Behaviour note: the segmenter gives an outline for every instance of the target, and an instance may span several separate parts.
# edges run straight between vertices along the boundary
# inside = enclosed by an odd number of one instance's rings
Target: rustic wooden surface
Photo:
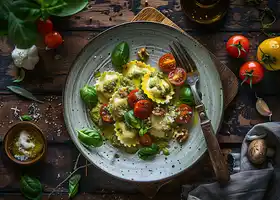
[[[71,172],[78,153],[65,128],[62,113],[62,92],[65,80],[71,64],[81,49],[95,36],[102,31],[114,25],[130,21],[146,2],[141,0],[141,6],[137,8],[124,0],[96,0],[91,2],[87,10],[69,18],[54,18],[55,27],[63,35],[65,42],[58,50],[45,51],[42,44],[39,52],[40,56],[40,61],[35,70],[28,72],[25,80],[21,85],[32,92],[40,99],[45,100],[45,104],[35,104],[39,109],[41,117],[36,123],[43,129],[47,137],[49,145],[46,160],[33,168],[19,169],[8,161],[1,148],[0,169],[0,200],[24,199],[20,195],[18,179],[21,173],[27,172],[39,177],[44,186],[44,200],[47,194]],[[246,35],[251,41],[250,53],[247,60],[255,59],[257,45],[267,37],[260,33],[260,24],[257,20],[260,11],[252,7],[245,5],[243,0],[231,0],[230,10],[222,26],[213,31],[205,31],[188,21],[181,10],[179,0],[149,0],[147,4],[156,8],[172,20],[179,26],[201,42],[236,74],[240,66],[244,60],[235,60],[229,57],[225,50],[225,42],[231,35],[239,33]],[[280,121],[280,110],[278,98],[279,87],[267,87],[268,84],[276,85],[280,79],[278,73],[266,73],[267,79],[253,90],[245,86],[239,88],[239,94],[226,110],[222,126],[218,138],[223,147],[230,150],[231,147],[239,147],[247,131],[255,124],[267,121],[267,119],[259,116],[255,109],[255,91],[266,100],[273,112],[273,120]],[[88,176],[85,176],[85,170],[81,170],[82,177],[80,195],[74,199],[101,200],[129,200],[148,199],[138,192],[136,185],[115,179],[91,165],[88,169]],[[22,114],[26,113],[29,106],[32,102],[21,98],[9,92],[5,87],[12,84],[13,75],[11,53],[14,45],[3,36],[0,40],[0,134],[1,138],[10,126],[18,121],[13,114],[12,107],[18,107]],[[175,181],[164,186],[154,199],[179,199],[180,186],[185,183],[192,183],[211,179],[213,174],[208,156],[206,154],[195,166]],[[66,183],[52,199],[67,199],[67,185]],[[280,33],[280,20],[279,19],[270,31]],[[85,164],[85,160],[81,158],[80,165]],[[277,5],[280,7],[280,0]]]

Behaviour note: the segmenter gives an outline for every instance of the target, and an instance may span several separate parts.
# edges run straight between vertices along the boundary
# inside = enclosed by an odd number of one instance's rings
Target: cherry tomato
[[[146,146],[151,146],[152,144],[152,140],[150,136],[146,133],[146,135],[145,133],[142,137],[141,135],[139,139],[141,145]]]
[[[249,40],[245,37],[241,35],[233,35],[228,41],[226,45],[227,52],[233,57],[236,58],[242,58],[246,57],[249,50],[249,44],[250,46]]]
[[[168,76],[169,81],[173,84],[177,86],[183,85],[187,77],[187,75],[186,71],[182,68],[176,68],[176,69],[170,72]]]
[[[45,43],[48,48],[56,48],[63,43],[63,40],[61,35],[57,32],[50,32],[52,33],[48,33],[45,37]]]
[[[181,104],[176,110],[178,113],[178,115],[175,121],[179,124],[187,124],[190,120],[192,118],[193,112],[191,107],[186,104]]]
[[[137,101],[134,107],[134,114],[137,118],[144,119],[148,118],[151,115],[153,107],[152,102],[149,100],[140,100],[138,101]]]
[[[53,25],[52,21],[48,19],[45,22],[44,20],[40,18],[37,23],[37,26],[38,32],[45,36],[47,34],[52,32],[53,30]]]
[[[140,93],[138,89],[134,89],[136,90],[133,90],[129,93],[128,98],[128,103],[131,108],[134,108],[136,102],[140,100],[144,99],[144,98],[143,94]]]
[[[107,104],[103,104],[100,109],[100,115],[103,121],[107,123],[113,123],[114,121],[111,114],[110,113],[108,109],[108,105]]]
[[[264,70],[262,66],[258,62],[254,61],[250,61],[245,63],[241,66],[239,73],[240,78],[242,81],[241,85],[242,84],[245,82],[251,85],[250,86],[251,88],[253,83],[254,84],[258,83],[263,79],[264,75]]]
[[[174,56],[170,53],[166,53],[168,54],[164,54],[159,60],[159,63],[158,64],[162,71],[166,72],[170,72],[174,70],[175,70],[176,66],[176,62]]]

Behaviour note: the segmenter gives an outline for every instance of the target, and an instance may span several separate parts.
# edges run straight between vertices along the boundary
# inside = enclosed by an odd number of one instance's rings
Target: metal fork
[[[213,130],[211,123],[206,114],[204,105],[202,102],[196,87],[197,83],[199,80],[199,73],[197,69],[196,65],[194,61],[189,54],[181,44],[177,41],[173,41],[169,46],[172,53],[178,65],[186,70],[188,74],[187,78],[187,82],[191,89],[194,99],[195,103],[195,107],[198,112],[202,129],[205,139],[207,145],[208,151],[218,182],[223,184],[227,183],[230,179],[228,168],[224,157],[219,146],[219,144]]]

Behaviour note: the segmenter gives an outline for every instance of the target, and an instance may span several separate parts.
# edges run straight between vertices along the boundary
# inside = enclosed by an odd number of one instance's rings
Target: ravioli
[[[125,122],[119,121],[118,120],[115,124],[115,129],[116,135],[118,139],[122,145],[127,147],[136,146],[138,143],[139,145],[138,132],[136,129],[132,129],[126,126]]]
[[[164,76],[162,72],[154,72],[152,73],[148,73],[143,76],[142,81],[142,89],[144,92],[148,97],[149,98],[155,102],[161,104],[168,104],[173,97],[174,93],[174,91],[173,87],[167,78],[165,77]]]
[[[101,103],[108,103],[109,100],[117,89],[122,86],[129,86],[133,87],[133,83],[127,78],[125,77],[121,74],[117,72],[111,71],[105,71],[107,72],[103,72],[97,81],[95,85],[98,97]]]
[[[151,128],[149,132],[152,135],[158,138],[170,138],[173,134],[173,130],[172,125],[174,121],[174,119],[170,116],[168,114],[164,116],[160,116],[152,115],[151,118]]]
[[[143,76],[147,73],[154,72],[156,69],[148,65],[143,62],[135,60],[131,61],[125,65],[124,64],[123,75],[131,79],[136,88],[139,89],[141,86],[141,80]]]
[[[130,91],[128,87],[123,87],[119,89],[112,95],[112,96],[109,102],[109,109],[115,121],[122,120],[124,116],[124,113],[128,111],[129,107],[127,99],[127,97]]]

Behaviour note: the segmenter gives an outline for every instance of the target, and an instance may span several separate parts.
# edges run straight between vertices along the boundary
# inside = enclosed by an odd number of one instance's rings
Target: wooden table
[[[22,200],[19,189],[19,180],[20,174],[26,171],[38,177],[44,186],[44,199],[47,199],[48,193],[72,171],[78,152],[71,140],[64,125],[62,99],[62,92],[67,74],[73,61],[82,48],[95,36],[103,30],[120,23],[130,21],[140,9],[128,3],[133,1],[115,0],[108,1],[102,0],[95,0],[90,3],[87,10],[69,18],[54,19],[55,28],[62,33],[65,43],[57,50],[44,51],[43,46],[40,50],[40,62],[33,71],[28,72],[24,81],[20,85],[31,91],[40,99],[45,100],[44,104],[33,104],[39,109],[40,119],[36,122],[44,131],[48,140],[48,151],[45,162],[32,168],[20,169],[10,164],[1,150],[0,169],[0,200]],[[224,25],[218,30],[208,32],[198,29],[186,19],[180,8],[179,0],[149,0],[149,6],[155,7],[186,31],[197,39],[209,49],[236,74],[243,61],[238,61],[228,57],[224,44],[231,35],[239,33],[246,35],[252,41],[248,61],[255,58],[257,46],[266,37],[260,33],[260,23],[255,20],[259,14],[255,8],[244,5],[243,1],[237,0],[231,0],[230,9]],[[229,151],[233,148],[239,148],[245,134],[253,125],[268,120],[259,116],[255,109],[255,93],[247,87],[240,87],[238,95],[226,110],[221,130],[218,135],[218,139],[225,151]],[[146,199],[138,190],[135,185],[117,179],[92,166],[87,169],[87,177],[85,169],[80,171],[83,176],[79,195],[74,199],[101,200],[141,200]],[[0,41],[0,133],[2,137],[11,125],[19,121],[13,114],[11,108],[16,107],[20,109],[22,114],[27,113],[29,107],[33,102],[21,98],[9,92],[5,86],[12,85],[12,71],[11,67],[12,61],[10,54],[14,46],[8,41],[6,37],[2,37]],[[212,169],[207,154],[200,162],[177,180],[164,186],[155,199],[179,199],[181,185],[185,183],[192,183],[213,177]],[[274,113],[273,120],[280,120],[280,109],[276,96],[264,96]],[[60,190],[59,194],[54,195],[53,200],[68,199],[67,192],[67,183]],[[278,20],[272,31],[276,32],[280,30],[280,21]],[[271,93],[271,87],[267,90],[258,90],[264,93]],[[79,164],[85,164],[85,160],[81,159]],[[143,7],[145,1],[141,1]]]

